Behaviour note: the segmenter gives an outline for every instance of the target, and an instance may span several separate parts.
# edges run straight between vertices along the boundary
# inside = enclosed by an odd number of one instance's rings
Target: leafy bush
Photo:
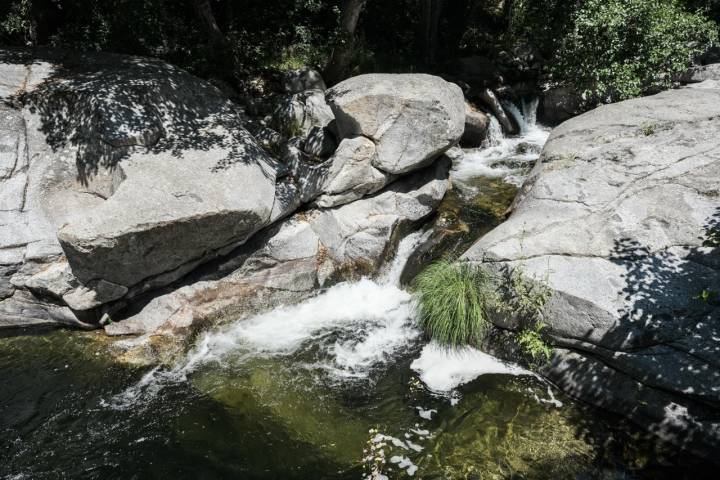
[[[513,268],[509,268],[504,271],[503,280],[499,284],[499,292],[501,301],[498,307],[501,311],[505,312],[517,318],[525,324],[534,324],[542,321],[542,313],[545,305],[550,298],[552,292],[545,282],[535,279],[528,278],[520,266]]]
[[[485,269],[468,263],[455,263],[444,260],[428,266],[414,281],[414,288],[419,298],[419,323],[429,337],[443,344],[456,346],[465,344],[478,345],[488,332],[487,308],[496,301],[496,285],[493,275]]]
[[[515,42],[521,39],[531,42],[545,58],[552,58],[567,31],[577,4],[577,0],[516,0],[512,6],[507,34],[510,42]]]
[[[552,349],[545,341],[542,334],[542,331],[545,327],[544,323],[540,322],[536,322],[534,326],[530,328],[526,328],[517,335],[517,342],[522,347],[523,351],[535,361],[543,359],[548,360],[552,353]]]
[[[559,80],[572,84],[581,91],[590,104],[618,101],[671,87],[677,75],[685,71],[696,56],[703,53],[718,41],[717,25],[699,13],[688,12],[675,0],[586,0],[572,17],[572,28],[565,37],[553,66],[553,72]]]

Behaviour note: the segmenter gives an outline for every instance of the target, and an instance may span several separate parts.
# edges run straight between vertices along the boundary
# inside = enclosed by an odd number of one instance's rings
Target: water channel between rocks
[[[615,421],[573,403],[531,373],[473,349],[450,351],[424,341],[415,325],[413,296],[399,285],[405,261],[430,232],[414,232],[401,241],[396,257],[376,279],[340,284],[307,301],[218,327],[199,336],[187,356],[174,367],[137,368],[114,363],[96,337],[101,334],[59,331],[48,334],[0,339],[0,479],[66,478],[186,478],[303,479],[338,478],[661,478],[647,463],[657,453],[629,440],[630,433],[609,428]],[[499,222],[549,134],[532,120],[533,105],[529,104],[521,116],[522,134],[515,138],[503,138],[496,123],[487,148],[467,152],[451,171],[454,185],[438,215],[452,217],[451,224],[462,233],[453,248],[460,248]],[[673,479],[672,468],[662,472]]]

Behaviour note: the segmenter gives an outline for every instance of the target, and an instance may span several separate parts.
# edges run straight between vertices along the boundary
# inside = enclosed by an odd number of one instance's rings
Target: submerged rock
[[[426,166],[436,157],[459,142],[464,130],[465,114],[465,105],[463,93],[458,86],[433,76],[421,74],[369,74],[351,78],[340,83],[327,91],[327,100],[335,115],[338,129],[341,137],[365,136],[375,143],[378,152],[373,166],[388,173],[401,174]]]
[[[554,293],[545,308],[546,332],[559,348],[544,374],[576,397],[625,416],[678,445],[705,456],[712,456],[720,446],[720,303],[717,296],[720,283],[720,150],[716,139],[720,130],[720,90],[687,88],[601,107],[566,122],[553,131],[540,159],[515,202],[511,217],[472,246],[464,255],[464,259],[494,268],[508,266],[521,268],[527,276],[547,281]]]

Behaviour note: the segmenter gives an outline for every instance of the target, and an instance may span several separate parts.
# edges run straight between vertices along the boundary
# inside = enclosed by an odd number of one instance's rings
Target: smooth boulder
[[[521,269],[527,277],[547,282],[554,293],[545,308],[546,332],[558,348],[552,362],[543,369],[545,375],[576,397],[626,416],[651,431],[698,454],[709,456],[720,448],[720,340],[720,304],[717,293],[720,282],[720,132],[720,88],[684,89],[601,107],[565,122],[553,131],[535,168],[521,190],[509,219],[475,243],[462,258],[497,269],[507,266]],[[502,327],[519,329],[523,326],[504,319]]]
[[[335,116],[340,138],[351,138],[357,136],[367,137],[376,144],[377,154],[373,166],[387,173],[402,174],[425,166],[445,151],[458,143],[464,131],[465,105],[463,93],[459,87],[438,77],[422,74],[368,74],[351,78],[336,85],[326,92],[326,98]]]
[[[141,311],[126,318],[116,318],[104,328],[109,335],[130,335],[147,334],[167,336],[182,334],[207,323],[238,318],[271,308],[280,303],[288,304],[300,301],[314,294],[318,288],[326,288],[338,282],[374,273],[391,255],[401,236],[435,211],[449,186],[450,159],[442,158],[432,166],[395,182],[376,194],[333,209],[316,209],[296,214],[263,232],[186,285],[170,293],[153,298]]]
[[[147,288],[156,288],[172,282],[202,263],[232,249],[270,222],[276,201],[276,164],[243,128],[244,116],[217,88],[177,68],[157,60],[117,55],[43,53],[36,59],[21,51],[0,51],[0,73],[25,69],[27,81],[13,74],[4,76],[4,104],[11,106],[0,109],[0,150],[2,221],[0,241],[7,244],[0,259],[4,274],[0,279],[4,298],[23,290],[23,298],[0,303],[0,315],[13,316],[19,324],[24,321],[17,306],[28,294],[37,296],[38,305],[49,299],[78,311],[89,310]],[[59,268],[70,273],[54,276],[47,274]],[[40,314],[42,309],[27,308],[28,315]]]

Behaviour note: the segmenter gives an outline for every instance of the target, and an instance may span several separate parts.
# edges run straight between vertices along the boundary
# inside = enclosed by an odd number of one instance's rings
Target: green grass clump
[[[484,268],[467,263],[455,263],[443,260],[428,266],[414,281],[414,287],[419,299],[419,324],[428,336],[442,344],[454,346],[467,344],[477,345],[482,341],[491,326],[486,314],[488,306],[496,301],[496,288],[494,276]]]

